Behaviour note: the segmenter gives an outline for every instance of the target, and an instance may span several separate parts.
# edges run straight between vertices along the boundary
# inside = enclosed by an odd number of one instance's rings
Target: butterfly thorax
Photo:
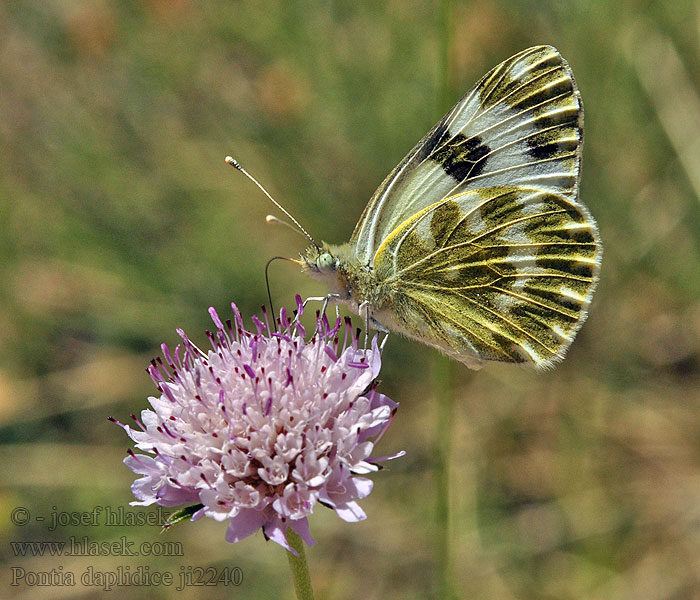
[[[328,286],[328,291],[336,300],[349,306],[354,312],[359,313],[359,307],[364,304],[368,306],[371,314],[385,307],[390,298],[390,290],[388,284],[379,280],[375,271],[370,265],[362,264],[357,258],[351,245],[334,246],[323,243],[320,248],[310,246],[303,257],[305,264],[305,270],[315,279],[325,282]]]

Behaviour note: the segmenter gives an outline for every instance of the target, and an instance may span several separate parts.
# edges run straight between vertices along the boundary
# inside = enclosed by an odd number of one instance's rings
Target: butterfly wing
[[[541,190],[516,186],[496,186],[461,193],[440,201],[410,217],[390,234],[376,253],[375,268],[378,278],[392,289],[391,303],[394,320],[404,332],[438,347],[472,367],[478,367],[482,360],[534,363],[538,366],[548,366],[562,357],[585,317],[599,268],[599,246],[596,227],[587,210],[569,197]]]
[[[350,243],[359,261],[372,267],[378,279],[391,290],[390,310],[385,312],[395,328],[445,351],[473,368],[485,359],[547,366],[561,358],[584,320],[599,273],[600,245],[595,221],[577,199],[582,143],[582,104],[570,68],[554,47],[542,46],[524,50],[491,70],[418,144],[377,189],[356,228]]]
[[[577,195],[582,136],[582,107],[571,69],[554,47],[540,46],[525,50],[498,65],[478,82],[413,149],[389,175],[373,195],[355,229],[351,241],[360,262],[371,265],[378,247],[396,227],[416,213],[440,199],[468,190],[504,185],[524,185],[569,196]]]

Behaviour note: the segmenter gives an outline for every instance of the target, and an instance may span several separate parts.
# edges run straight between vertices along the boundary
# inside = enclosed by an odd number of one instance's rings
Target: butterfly
[[[309,275],[328,284],[330,298],[347,305],[378,329],[397,331],[436,348],[472,368],[479,368],[487,361],[527,363],[546,369],[562,358],[584,320],[598,280],[602,250],[596,223],[586,207],[578,201],[583,129],[583,106],[571,69],[554,46],[537,46],[520,52],[492,69],[429,131],[385,179],[366,206],[348,244],[338,246],[313,243],[299,261]]]

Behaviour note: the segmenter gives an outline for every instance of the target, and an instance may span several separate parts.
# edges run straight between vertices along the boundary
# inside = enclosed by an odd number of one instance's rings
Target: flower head
[[[193,519],[205,516],[228,522],[227,541],[236,542],[262,528],[266,537],[289,549],[285,534],[289,526],[309,544],[313,544],[306,519],[318,503],[331,508],[345,521],[359,521],[367,516],[355,501],[370,494],[372,481],[359,475],[379,470],[371,456],[374,444],[391,422],[397,404],[374,390],[382,359],[375,338],[370,349],[360,349],[348,318],[343,332],[340,318],[332,327],[325,315],[317,315],[315,330],[308,342],[299,318],[290,319],[283,308],[275,331],[254,316],[255,332],[246,330],[237,307],[233,304],[234,321],[222,322],[212,307],[209,312],[218,330],[208,334],[212,349],[204,353],[179,329],[183,342],[172,352],[163,344],[163,359],[153,360],[148,370],[161,396],[148,398],[153,410],[143,410],[136,429],[119,423],[145,455],[130,453],[124,464],[141,476],[131,487],[138,501],[131,504],[173,506],[188,503],[201,503]],[[304,309],[297,295],[299,316]]]

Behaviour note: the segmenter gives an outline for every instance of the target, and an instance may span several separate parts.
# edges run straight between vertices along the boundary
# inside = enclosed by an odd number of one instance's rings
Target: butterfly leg
[[[322,314],[325,314],[328,304],[331,299],[335,299],[340,298],[340,294],[330,294],[325,297],[322,309]],[[340,319],[339,305],[336,301],[334,304],[335,307],[336,319]]]
[[[375,330],[385,335],[379,345],[382,352],[388,339],[390,332],[391,331],[374,318],[370,318],[370,322]]]
[[[325,314],[327,308],[330,301],[340,298],[340,294],[329,294],[325,296],[313,297],[308,297],[302,304],[302,309],[304,309],[309,302],[314,301],[319,301],[323,302],[321,311],[321,315]],[[337,302],[335,302],[336,319],[340,318],[339,317],[339,307]],[[299,315],[297,315],[295,320],[299,320]]]
[[[340,294],[329,294],[325,296],[313,297],[309,297],[303,302],[302,307],[305,308],[308,303],[314,301],[318,301],[323,302],[321,314],[325,313],[329,302],[336,299],[340,298]],[[336,305],[336,311],[339,315],[337,304]]]
[[[358,309],[358,313],[362,318],[364,309],[365,327],[364,348],[367,349],[368,347],[369,336],[370,314],[370,304],[368,301],[364,301],[359,305]]]
[[[310,297],[306,298],[302,304],[302,307],[305,308],[309,302],[316,301],[320,301],[318,302],[324,301],[328,302],[328,296],[319,296],[317,297]]]
[[[374,329],[380,332],[388,335],[390,331],[390,330],[378,321],[372,317],[370,317],[369,321]]]
[[[371,315],[371,305],[369,301],[363,301],[358,308],[358,314],[365,319],[365,350],[368,346],[369,342],[369,331],[370,325],[377,331],[386,335],[382,343],[382,348],[384,343],[385,343],[389,333],[389,329],[387,328],[373,317]]]
[[[380,351],[383,352],[385,345],[389,337],[389,333],[390,333],[387,329],[385,332],[385,335],[380,344]]]

